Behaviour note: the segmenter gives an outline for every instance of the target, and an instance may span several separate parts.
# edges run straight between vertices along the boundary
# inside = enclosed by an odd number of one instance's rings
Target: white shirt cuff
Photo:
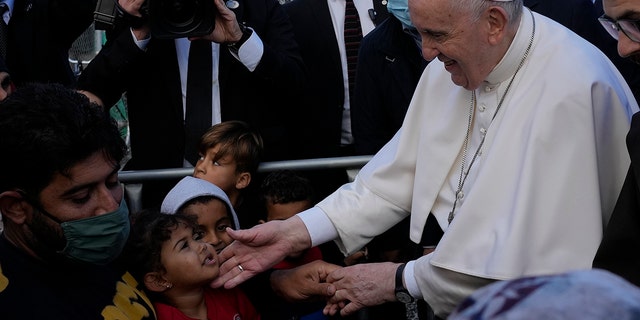
[[[264,52],[264,47],[263,43],[260,38],[254,30],[249,38],[239,49],[237,54],[231,52],[234,57],[239,60],[242,64],[246,66],[249,71],[253,72],[256,68],[260,61]]]
[[[422,293],[419,288],[417,282],[415,278],[414,272],[415,260],[407,262],[406,267],[405,267],[403,276],[406,288],[411,295],[412,296],[417,299],[423,299]]]
[[[315,246],[334,240],[338,237],[338,233],[333,224],[326,214],[318,207],[314,207],[297,214],[303,222],[308,231],[311,241],[311,247]]]

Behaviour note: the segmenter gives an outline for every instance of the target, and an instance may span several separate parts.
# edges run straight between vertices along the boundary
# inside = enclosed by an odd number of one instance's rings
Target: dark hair
[[[126,146],[114,122],[103,108],[90,102],[86,96],[76,91],[57,84],[29,84],[20,88],[0,104],[0,149],[3,155],[0,159],[0,192],[12,189],[21,189],[29,193],[37,194],[50,183],[55,173],[67,175],[70,169],[79,162],[100,151],[109,159],[119,164],[125,154]]]
[[[164,267],[161,262],[161,251],[163,243],[171,238],[171,234],[178,226],[182,225],[192,229],[195,232],[199,232],[199,226],[195,216],[188,215],[161,213],[160,211],[152,209],[147,209],[132,215],[132,223],[130,235],[126,245],[123,251],[123,256],[132,275],[141,282],[145,274],[149,272],[160,271],[165,271]]]
[[[229,155],[233,158],[236,163],[236,172],[248,172],[252,174],[256,173],[263,153],[264,145],[261,135],[245,122],[236,120],[222,122],[213,126],[201,136],[199,152],[205,154],[207,150],[217,145],[221,146],[214,161]]]
[[[309,180],[293,171],[289,170],[280,170],[272,172],[266,176],[261,185],[260,190],[261,198],[265,201],[270,201],[275,204],[281,204],[300,201],[308,200],[314,203],[315,201],[315,194],[314,189]]]

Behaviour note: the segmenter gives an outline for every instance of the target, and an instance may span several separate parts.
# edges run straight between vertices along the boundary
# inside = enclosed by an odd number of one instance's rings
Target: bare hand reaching
[[[310,237],[304,224],[299,217],[295,216],[283,221],[271,221],[246,230],[237,230],[227,229],[228,234],[235,240],[218,255],[221,263],[220,269],[221,274],[210,286],[219,287],[232,288],[259,273],[266,270],[282,260],[290,254],[301,251],[310,247],[311,243]]]

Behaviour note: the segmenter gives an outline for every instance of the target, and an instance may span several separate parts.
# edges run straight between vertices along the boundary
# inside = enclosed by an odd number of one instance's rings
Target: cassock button
[[[484,112],[486,110],[486,106],[485,104],[481,104],[479,107],[479,111],[482,112]]]
[[[485,92],[490,92],[492,89],[490,86],[485,86]]]

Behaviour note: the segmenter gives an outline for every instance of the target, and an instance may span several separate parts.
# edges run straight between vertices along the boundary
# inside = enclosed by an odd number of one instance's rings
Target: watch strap
[[[403,280],[403,272],[406,266],[404,263],[397,267],[395,278],[395,292],[407,292],[406,288],[404,287]]]
[[[239,23],[240,28],[242,32],[242,36],[241,37],[237,42],[233,42],[227,43],[228,48],[234,53],[237,55],[240,48],[251,36],[253,32],[254,31],[250,28],[241,23]]]

